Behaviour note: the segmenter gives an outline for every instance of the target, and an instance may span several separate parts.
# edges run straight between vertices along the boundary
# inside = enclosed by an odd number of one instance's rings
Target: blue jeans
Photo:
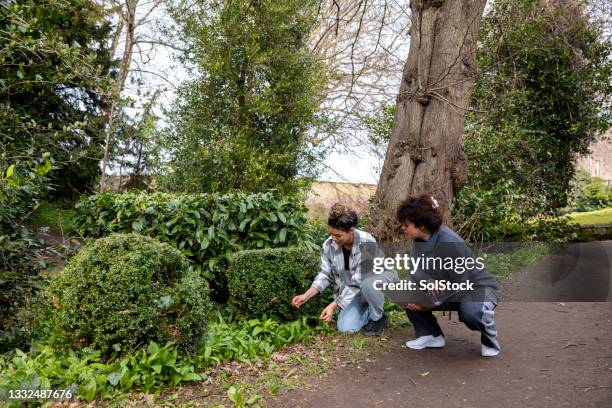
[[[362,281],[359,294],[351,301],[347,307],[339,312],[337,324],[338,331],[342,333],[355,333],[360,331],[365,324],[371,319],[376,321],[382,317],[384,312],[384,296],[383,292],[374,288],[376,281],[389,282],[393,282],[397,281],[397,274],[389,272],[384,273],[368,277]]]
[[[369,306],[367,302],[362,301],[361,296],[358,294],[348,306],[339,312],[337,323],[337,328],[340,333],[358,333],[362,328],[370,319],[370,315]]]

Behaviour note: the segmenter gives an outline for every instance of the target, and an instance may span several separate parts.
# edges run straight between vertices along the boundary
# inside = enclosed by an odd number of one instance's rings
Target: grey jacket
[[[432,270],[425,272],[421,270],[412,276],[412,279],[417,280],[425,278],[444,279],[456,282],[465,281],[469,280],[474,283],[475,290],[470,293],[456,293],[448,292],[443,295],[450,301],[490,301],[497,304],[499,300],[499,294],[500,288],[494,276],[484,268],[480,269],[472,267],[459,274],[452,271]],[[449,258],[472,258],[473,254],[462,238],[447,226],[442,225],[436,232],[432,233],[427,241],[415,239],[413,244],[412,253],[413,258],[423,255],[430,257]]]

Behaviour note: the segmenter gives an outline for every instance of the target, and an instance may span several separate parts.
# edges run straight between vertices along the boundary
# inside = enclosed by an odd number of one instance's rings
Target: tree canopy
[[[612,64],[610,60],[611,44],[604,39],[601,26],[594,16],[589,16],[579,3],[571,0],[561,2],[563,7],[553,7],[539,0],[497,0],[483,20],[478,53],[479,72],[471,102],[471,110],[466,123],[465,148],[469,165],[468,185],[460,194],[454,206],[457,221],[473,231],[481,231],[484,235],[495,234],[495,228],[503,223],[516,222],[541,214],[553,213],[567,204],[570,182],[574,176],[576,155],[587,153],[590,144],[599,132],[605,131],[611,124],[612,114],[609,103],[612,92]]]
[[[105,45],[110,26],[104,19],[100,5],[90,0],[17,0],[0,4],[0,127],[0,167],[6,167],[33,156],[40,157],[43,152],[49,152],[57,167],[49,174],[56,196],[75,196],[92,188],[99,174],[98,162],[101,156],[101,144],[103,96],[112,62]]]
[[[171,114],[172,127],[166,141],[170,154],[169,175],[163,185],[172,190],[195,191],[226,191],[232,189],[259,191],[271,188],[287,191],[296,190],[299,177],[314,175],[316,159],[307,134],[310,125],[317,120],[318,93],[322,84],[323,71],[321,66],[309,53],[305,41],[314,19],[317,2],[292,0],[278,1],[240,1],[218,2],[199,1],[194,4],[187,15],[179,8],[175,17],[181,26],[188,50],[184,56],[185,61],[191,65],[194,78],[179,88],[177,105]]]

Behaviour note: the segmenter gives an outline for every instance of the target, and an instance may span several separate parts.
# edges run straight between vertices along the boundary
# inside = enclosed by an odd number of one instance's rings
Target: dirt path
[[[49,229],[47,233],[42,234],[38,233],[35,238],[44,242],[37,258],[41,261],[45,262],[47,266],[42,272],[48,275],[56,273],[60,271],[65,267],[67,254],[76,252],[81,244],[81,240],[63,234],[62,232],[54,229]],[[49,227],[45,225],[35,224],[26,224],[33,231],[37,231],[41,227]]]
[[[453,314],[453,320],[438,318],[446,336],[446,348],[416,351],[405,348],[404,342],[415,337],[412,328],[408,327],[389,333],[389,347],[374,354],[368,362],[361,364],[362,370],[335,369],[325,378],[310,378],[310,389],[297,389],[267,401],[267,407],[348,407],[353,408],[368,407],[512,407],[587,407],[612,408],[612,303],[562,303],[504,302],[496,310],[496,320],[503,351],[497,358],[482,358],[479,353],[479,334],[468,329]],[[612,255],[612,241],[606,241],[606,249]]]

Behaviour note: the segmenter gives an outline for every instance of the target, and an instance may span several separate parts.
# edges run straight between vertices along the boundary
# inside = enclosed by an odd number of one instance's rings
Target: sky
[[[322,181],[345,182],[375,184],[378,182],[380,164],[378,157],[368,152],[359,152],[345,153],[337,151],[331,153],[324,162],[325,169],[318,179]]]

